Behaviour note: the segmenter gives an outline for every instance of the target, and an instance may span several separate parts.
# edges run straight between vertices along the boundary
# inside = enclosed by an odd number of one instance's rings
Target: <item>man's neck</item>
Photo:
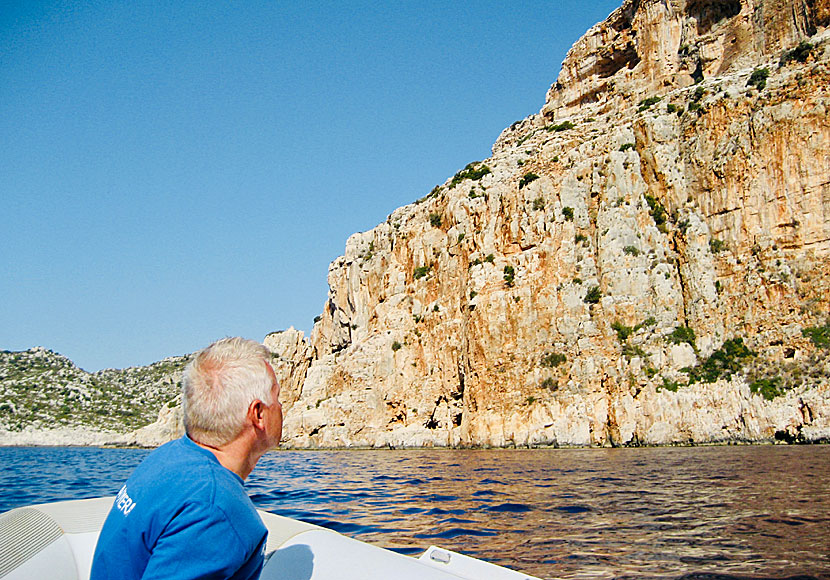
[[[224,445],[220,446],[212,446],[204,444],[194,440],[198,446],[211,452],[223,467],[238,475],[245,481],[254,468],[262,453],[257,454],[252,448],[246,437],[241,436]]]

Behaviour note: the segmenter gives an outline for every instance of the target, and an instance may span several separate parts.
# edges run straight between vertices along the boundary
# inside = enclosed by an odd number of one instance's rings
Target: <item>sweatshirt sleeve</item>
[[[245,548],[236,530],[221,509],[195,504],[188,504],[171,521],[157,540],[143,575],[141,579],[190,580],[258,579],[262,567],[265,538],[253,550]]]

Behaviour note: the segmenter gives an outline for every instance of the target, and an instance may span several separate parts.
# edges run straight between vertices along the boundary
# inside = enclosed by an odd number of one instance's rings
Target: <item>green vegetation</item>
[[[674,113],[678,112],[679,108],[675,104],[671,103],[669,103],[666,108],[668,113]]]
[[[616,321],[611,324],[611,328],[616,331],[618,338],[619,342],[625,342],[634,331],[634,327],[627,326],[618,321]]]
[[[437,213],[430,213],[429,216],[430,225],[434,227],[440,227],[442,223],[442,218],[441,214]]]
[[[759,91],[764,89],[766,84],[767,79],[770,73],[769,69],[765,67],[761,68],[758,68],[754,70],[747,82],[747,86],[755,86]]]
[[[698,102],[693,101],[689,103],[688,107],[688,111],[691,112],[695,112],[699,111],[702,107]]]
[[[584,303],[594,304],[598,303],[602,296],[599,286],[594,286],[589,289],[584,299]]]
[[[809,327],[802,329],[802,336],[810,338],[810,339],[814,346],[824,349],[830,349],[830,321],[822,327]]]
[[[712,253],[718,253],[726,249],[726,245],[723,241],[712,238],[709,242],[710,249]]]
[[[553,378],[549,377],[543,380],[540,386],[545,389],[550,390],[556,390],[558,387],[558,382],[553,379]]]
[[[778,396],[784,394],[786,390],[783,385],[783,380],[779,377],[774,377],[770,378],[764,378],[753,381],[749,386],[752,393],[760,394],[767,400],[771,400]]]
[[[721,378],[729,379],[734,374],[741,370],[746,359],[753,357],[756,354],[746,347],[741,338],[726,340],[721,347],[717,350],[702,363],[692,368],[686,368],[681,370],[689,375],[689,384],[700,382],[712,383]]]
[[[156,421],[160,409],[179,394],[181,372],[188,361],[188,357],[173,357],[147,366],[122,369],[107,369],[93,373],[89,373],[77,367],[67,358],[48,350],[38,348],[20,352],[0,351],[0,390],[3,394],[0,406],[0,428],[18,431],[28,427],[88,427],[124,433]]]
[[[401,349],[402,348],[402,344],[398,341],[397,340],[393,342],[391,346],[392,351],[395,352]]]
[[[655,104],[661,101],[663,99],[660,97],[654,96],[641,100],[639,104],[638,112],[643,112],[651,108]]]
[[[545,129],[549,132],[560,132],[572,129],[576,126],[570,121],[565,121],[559,124],[554,124],[546,126]]]
[[[478,294],[477,292],[473,290],[474,291],[470,291],[469,296],[470,300],[474,299]]]
[[[627,150],[632,149],[635,147],[635,143],[625,143],[619,147],[619,151],[623,152]]]
[[[463,181],[469,179],[475,181],[481,180],[486,175],[491,173],[490,167],[478,161],[469,163],[463,170],[456,173],[452,179],[449,186],[450,188],[454,188]]]
[[[519,189],[522,189],[523,187],[536,180],[540,178],[538,175],[532,172],[524,173],[524,176],[520,179],[519,184]]]
[[[657,387],[657,392],[660,392],[662,390],[667,390],[673,392],[677,392],[680,385],[680,382],[670,380],[664,377],[662,385]]]
[[[485,257],[484,261],[488,263],[493,263],[495,258],[493,254],[489,254]]]
[[[691,345],[696,350],[697,348],[695,342],[696,338],[694,330],[692,328],[685,326],[677,326],[667,338],[671,343],[678,344],[686,343]]]
[[[545,208],[545,204],[543,198],[539,197],[537,197],[533,202],[533,210],[535,211],[542,210]]]
[[[655,325],[656,321],[654,317],[649,317],[638,324],[632,327],[625,325],[618,321],[616,321],[611,324],[611,328],[616,331],[619,341],[624,342],[628,339],[630,335],[646,327]]]
[[[796,47],[784,53],[779,64],[783,65],[793,60],[803,63],[805,63],[815,47],[814,45],[806,41],[801,41]]]
[[[650,195],[646,195],[645,197],[650,209],[650,214],[659,230],[664,233],[666,232],[667,213],[663,205],[654,197]]]
[[[566,355],[559,353],[553,353],[548,353],[544,355],[541,360],[541,366],[548,368],[554,368],[567,361]]]
[[[648,354],[638,345],[633,345],[625,343],[622,349],[622,355],[630,359],[633,358],[641,358],[645,359],[648,358]]]
[[[635,256],[635,257],[640,255],[640,250],[636,247],[632,245],[628,245],[623,248],[623,250],[625,254]]]
[[[503,277],[508,287],[513,287],[515,282],[515,272],[514,268],[510,265],[506,265],[503,271],[504,275]]]
[[[572,221],[574,217],[574,212],[573,208],[567,206],[562,208],[562,215],[564,216],[567,221]]]
[[[432,266],[428,264],[423,266],[417,267],[414,269],[413,276],[415,280],[425,277],[430,273]]]
[[[583,234],[580,233],[575,235],[574,239],[574,243],[577,244],[585,242],[587,242],[588,238]]]

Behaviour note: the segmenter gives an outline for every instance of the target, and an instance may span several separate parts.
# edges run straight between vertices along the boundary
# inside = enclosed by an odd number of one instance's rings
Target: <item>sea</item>
[[[434,544],[543,578],[570,579],[617,578],[707,580],[748,579],[830,579],[830,445],[780,446],[779,445],[592,449],[274,451],[265,455],[245,484],[254,503],[262,509],[324,526],[357,539],[415,556]],[[0,448],[0,512],[28,504],[115,494],[130,472],[149,452],[144,450],[84,448],[9,448]]]

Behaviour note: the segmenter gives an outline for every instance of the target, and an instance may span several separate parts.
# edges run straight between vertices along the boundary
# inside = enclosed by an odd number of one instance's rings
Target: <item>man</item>
[[[282,430],[282,410],[278,400],[279,388],[267,348],[258,343],[240,338],[228,338],[216,342],[197,354],[183,375],[183,405],[186,436],[162,446],[150,454],[136,469],[119,492],[102,529],[92,564],[90,580],[155,578],[176,579],[258,579],[262,568],[267,531],[242,485],[266,450],[278,445]]]

